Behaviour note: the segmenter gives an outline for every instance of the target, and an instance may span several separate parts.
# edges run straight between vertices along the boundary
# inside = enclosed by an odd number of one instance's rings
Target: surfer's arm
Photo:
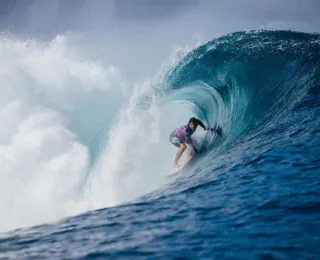
[[[198,125],[200,125],[206,132],[208,129],[208,127],[203,124],[202,121],[201,122],[198,118],[197,121]]]

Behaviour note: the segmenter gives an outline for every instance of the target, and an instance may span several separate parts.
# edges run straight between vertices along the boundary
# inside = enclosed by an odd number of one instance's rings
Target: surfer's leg
[[[178,162],[181,156],[185,150],[186,149],[186,145],[184,143],[180,143],[180,146],[175,158],[173,166],[176,167],[174,166],[178,166]]]
[[[197,150],[193,142],[192,138],[190,138],[189,143],[189,145],[191,145],[193,151],[190,153],[190,156],[193,156],[193,153],[197,153]]]

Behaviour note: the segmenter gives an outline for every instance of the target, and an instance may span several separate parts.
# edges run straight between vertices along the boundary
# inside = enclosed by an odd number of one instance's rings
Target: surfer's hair
[[[198,120],[194,117],[193,117],[189,119],[189,124],[192,123],[194,123],[196,126],[198,124]]]

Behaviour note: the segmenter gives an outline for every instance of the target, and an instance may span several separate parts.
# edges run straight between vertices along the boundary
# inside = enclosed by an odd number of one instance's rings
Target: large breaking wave
[[[110,206],[129,201],[158,188],[168,182],[166,175],[170,168],[176,150],[168,141],[168,136],[173,128],[185,123],[193,114],[210,126],[222,125],[224,136],[217,139],[214,133],[206,133],[200,130],[194,135],[197,142],[205,152],[197,163],[201,166],[201,159],[212,158],[218,153],[226,152],[240,143],[246,143],[241,149],[248,150],[252,144],[262,144],[261,137],[286,121],[293,108],[313,88],[319,84],[319,35],[284,31],[255,31],[234,33],[207,42],[188,53],[173,66],[169,66],[154,79],[141,84],[135,84],[133,90],[128,90],[127,83],[116,68],[81,59],[68,48],[65,38],[58,38],[50,46],[42,46],[35,42],[23,43],[5,39],[1,41],[1,54],[5,57],[0,76],[3,84],[0,109],[1,123],[1,153],[2,171],[0,188],[2,193],[1,208],[1,229],[37,224],[92,209]]]
[[[191,52],[174,68],[168,74],[166,80],[168,92],[174,96],[169,99],[190,102],[194,105],[194,112],[211,126],[222,125],[225,133],[225,143],[233,143],[240,137],[244,138],[261,133],[264,129],[273,124],[281,124],[292,109],[310,90],[319,84],[319,35],[285,31],[254,31],[234,33],[208,42]],[[203,144],[209,146],[211,142]]]

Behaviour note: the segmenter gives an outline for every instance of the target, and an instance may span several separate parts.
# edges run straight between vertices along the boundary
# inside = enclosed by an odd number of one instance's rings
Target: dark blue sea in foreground
[[[222,137],[207,135],[202,144],[204,152],[187,168],[169,181],[168,185],[129,204],[90,212],[55,223],[0,234],[0,259],[220,259],[320,259],[320,35],[285,31],[235,32],[234,33],[211,41],[190,52],[176,67],[169,71],[164,81],[166,89],[158,89],[162,99],[170,92],[170,99],[188,101],[194,103],[196,115],[211,125],[221,125],[223,129]]]

